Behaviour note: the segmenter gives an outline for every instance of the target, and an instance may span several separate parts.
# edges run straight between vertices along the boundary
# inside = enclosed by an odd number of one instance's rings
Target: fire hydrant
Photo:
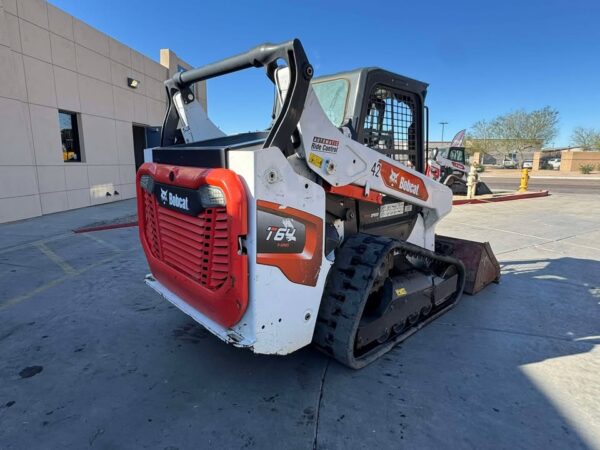
[[[518,191],[521,192],[526,192],[528,188],[529,174],[530,169],[524,168],[521,172],[520,186]]]
[[[474,198],[476,193],[476,189],[478,180],[478,174],[477,174],[475,165],[471,165],[470,171],[467,177],[467,198],[470,199]]]

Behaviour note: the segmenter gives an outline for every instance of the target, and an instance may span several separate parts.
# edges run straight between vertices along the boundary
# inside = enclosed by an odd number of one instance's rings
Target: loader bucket
[[[488,242],[483,243],[467,240],[436,235],[436,252],[459,259],[464,264],[466,271],[466,276],[464,292],[471,295],[475,294],[493,282],[499,282],[500,276],[500,266]]]
[[[479,181],[476,186],[476,191],[475,195],[488,195],[492,194],[492,192],[490,188],[484,183],[485,182]]]

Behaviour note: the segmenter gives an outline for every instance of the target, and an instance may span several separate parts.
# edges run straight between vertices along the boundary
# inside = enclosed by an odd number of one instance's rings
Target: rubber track
[[[417,246],[385,237],[368,235],[359,233],[348,238],[336,256],[336,260],[330,272],[321,303],[313,340],[314,344],[327,354],[346,366],[356,369],[362,368],[390,350],[396,345],[411,335],[423,326],[439,316],[456,304],[464,287],[464,267],[458,260],[433,253]],[[354,357],[354,343],[357,331],[369,293],[378,275],[378,270],[387,254],[391,252],[395,247],[402,251],[457,265],[461,276],[459,293],[449,305],[442,305],[424,321],[420,322],[406,331],[359,357]]]

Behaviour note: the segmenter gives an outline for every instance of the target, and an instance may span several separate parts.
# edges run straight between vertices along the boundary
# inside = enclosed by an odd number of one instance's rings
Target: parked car
[[[512,159],[505,159],[500,165],[501,168],[510,169],[514,169],[518,168],[518,162]]]
[[[524,160],[522,166],[523,169],[532,169],[533,167],[533,160]]]
[[[553,168],[553,170],[560,170],[561,160],[560,158],[553,158],[549,160],[548,160],[547,164]]]

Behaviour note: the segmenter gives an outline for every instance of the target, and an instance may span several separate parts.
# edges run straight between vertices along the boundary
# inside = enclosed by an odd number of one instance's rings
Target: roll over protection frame
[[[274,121],[264,144],[263,148],[274,146],[279,148],[287,157],[293,153],[292,138],[300,119],[313,73],[313,69],[307,58],[301,43],[298,39],[279,44],[265,43],[246,52],[199,68],[177,73],[171,78],[165,81],[168,105],[161,134],[161,146],[174,145],[179,117],[172,98],[177,92],[181,93],[183,102],[187,104],[194,101],[194,95],[190,88],[192,84],[244,69],[265,67],[269,79],[275,84],[275,71],[278,67],[277,61],[281,59],[285,61],[290,71],[290,83],[285,100],[279,113]]]

